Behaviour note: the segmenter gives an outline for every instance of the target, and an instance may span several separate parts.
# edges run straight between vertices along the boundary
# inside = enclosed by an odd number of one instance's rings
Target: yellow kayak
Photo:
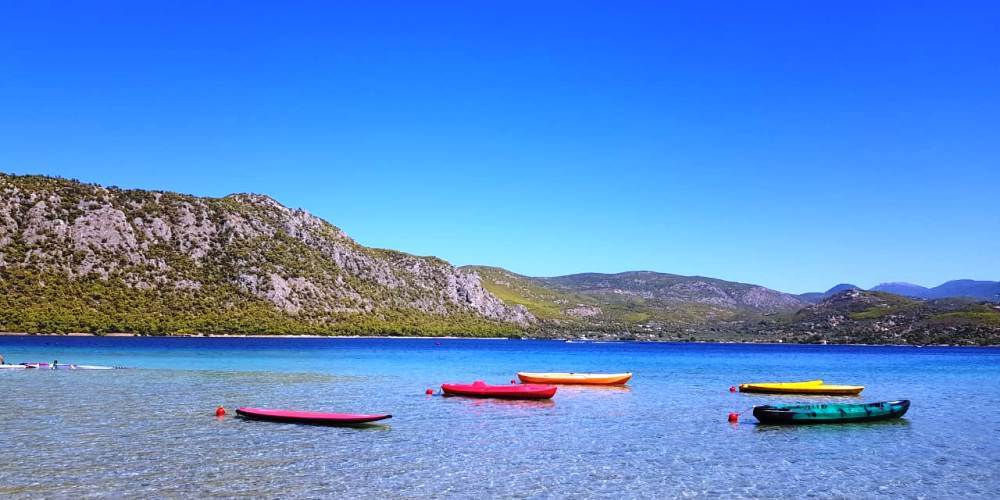
[[[741,384],[739,387],[740,392],[784,394],[830,395],[856,395],[863,391],[864,386],[839,385],[832,385],[826,384],[821,380],[811,380],[813,381],[777,383],[755,383]]]
[[[632,373],[608,374],[566,373],[540,373],[518,372],[517,375],[522,383],[561,384],[607,385],[624,385],[632,377]]]

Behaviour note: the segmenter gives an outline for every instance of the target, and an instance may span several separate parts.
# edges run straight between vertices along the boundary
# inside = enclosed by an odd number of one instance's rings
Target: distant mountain
[[[825,292],[815,292],[799,294],[798,297],[806,302],[817,303],[830,296],[843,291],[857,289],[861,289],[857,285],[842,283],[837,285],[836,285]]]
[[[495,267],[470,266],[462,269],[478,273],[486,289],[510,304],[524,305],[545,327],[563,330],[582,330],[675,333],[687,331],[706,331],[734,323],[753,322],[772,314],[794,312],[807,304],[798,297],[759,286],[710,278],[641,271],[612,274],[588,273],[554,277],[528,277]]]
[[[698,276],[686,276],[646,271],[635,271],[615,274],[586,273],[547,278],[536,278],[540,281],[558,289],[596,296],[605,295],[629,296],[663,304],[702,304],[729,309],[771,313],[796,309],[804,305],[802,301],[793,295],[772,290],[761,286]]]
[[[1000,345],[1000,304],[974,301],[970,299],[946,299],[918,300],[890,293],[855,289],[838,293],[817,304],[804,308],[786,320],[762,326],[753,334],[796,342],[931,344],[967,344]]]
[[[979,281],[967,279],[949,281],[932,288],[904,282],[892,282],[879,284],[869,290],[872,291],[890,293],[906,297],[917,298],[924,300],[962,297],[995,302],[1000,302],[1000,281]],[[824,299],[842,291],[861,288],[851,284],[839,284],[825,292],[815,292],[801,294],[797,296],[806,302],[817,303]]]
[[[890,282],[880,284],[870,289],[870,291],[874,291],[890,293],[907,297],[927,299],[932,297],[930,289],[922,286],[904,282]]]
[[[931,289],[932,298],[959,297],[968,297],[996,302],[1000,302],[1000,281],[978,281],[967,279],[949,281]]]
[[[930,288],[908,283],[884,283],[872,288],[871,290],[897,294],[908,297],[926,299],[956,298],[963,297],[1000,302],[1000,281],[979,281],[967,279],[949,281],[936,287]]]

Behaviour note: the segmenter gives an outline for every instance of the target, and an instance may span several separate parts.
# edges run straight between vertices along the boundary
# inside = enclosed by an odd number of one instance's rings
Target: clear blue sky
[[[0,13],[0,171],[57,175],[105,184],[219,196],[234,192],[260,192],[328,219],[364,244],[445,258],[456,264],[490,264],[535,276],[644,269],[752,282],[791,292],[822,290],[842,280],[865,286],[895,280],[934,285],[951,278],[1000,279],[1000,7],[994,2],[689,2],[410,2],[356,2],[354,7],[324,2],[20,2],[5,2]]]

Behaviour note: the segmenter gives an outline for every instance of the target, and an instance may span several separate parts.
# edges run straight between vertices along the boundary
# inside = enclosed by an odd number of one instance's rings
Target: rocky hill
[[[725,309],[773,313],[801,308],[806,304],[795,296],[760,286],[697,276],[685,276],[647,271],[636,271],[613,274],[587,273],[547,278],[538,278],[538,280],[556,289],[601,296],[613,295],[631,297],[666,305],[702,304]]]
[[[703,340],[898,343],[1000,343],[1000,305],[967,299],[917,300],[890,294],[847,289],[811,306],[801,298],[754,285],[709,278],[640,271],[615,274],[591,273],[536,279],[493,267],[456,268],[439,259],[362,246],[330,223],[261,195],[239,194],[218,198],[203,198],[167,192],[120,189],[49,177],[0,175],[0,331],[57,333],[70,332],[168,334],[335,334],[597,336],[651,340]],[[954,282],[950,289],[990,291],[991,282]]]
[[[798,297],[802,300],[811,303],[817,303],[833,295],[843,291],[855,289],[861,289],[858,286],[846,283],[841,283],[832,287],[825,292],[815,292],[799,294]]]
[[[477,276],[454,267],[439,259],[364,247],[336,227],[301,210],[290,209],[263,195],[240,194],[219,198],[201,198],[173,193],[118,189],[41,176],[0,175],[0,329],[9,331],[84,332],[130,331],[152,333],[420,333],[493,334],[520,331],[531,326],[536,319],[522,306],[505,304],[482,287]]]
[[[470,266],[463,269],[478,273],[488,290],[508,303],[524,305],[549,330],[588,330],[600,332],[631,332],[663,338],[687,338],[709,332],[732,330],[734,326],[749,322],[753,323],[771,315],[794,312],[805,306],[805,302],[794,296],[758,286],[709,278],[684,276],[644,271],[609,274],[589,273],[547,278],[527,277],[496,267]]]

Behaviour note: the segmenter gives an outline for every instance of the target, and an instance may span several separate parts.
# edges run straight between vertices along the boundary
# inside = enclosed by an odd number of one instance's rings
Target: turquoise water
[[[186,496],[190,495],[292,497],[664,497],[687,496],[764,497],[996,497],[1000,489],[1000,349],[761,345],[670,344],[484,340],[0,337],[0,351],[10,362],[58,360],[62,363],[128,365],[134,370],[99,371],[0,370],[0,390],[3,400],[0,440],[6,455],[0,468],[0,496]],[[478,380],[507,384],[516,371],[634,371],[635,377],[627,390],[563,387],[551,402],[513,402],[425,396],[424,390],[444,383]],[[727,413],[771,402],[836,400],[867,401],[911,398],[912,410],[900,421],[833,426],[779,427],[757,425],[748,411],[736,426],[726,422]],[[254,406],[394,414],[385,426],[346,428],[277,424],[211,416],[219,403],[227,408]],[[782,397],[728,393],[729,386],[744,381],[813,379],[868,385],[861,398]]]

